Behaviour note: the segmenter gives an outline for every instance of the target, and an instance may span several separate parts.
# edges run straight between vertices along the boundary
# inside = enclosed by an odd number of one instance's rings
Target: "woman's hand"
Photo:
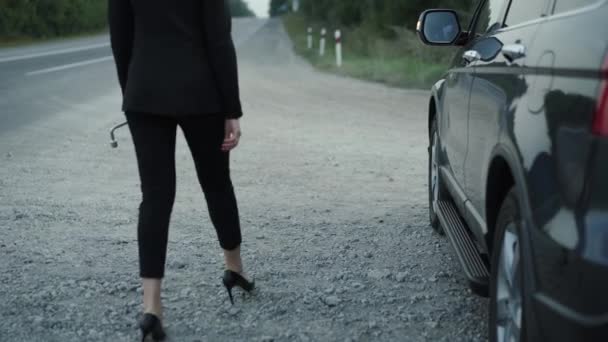
[[[224,141],[221,148],[223,152],[228,152],[234,149],[238,146],[240,139],[241,135],[240,123],[238,119],[227,119],[225,122],[225,136]]]

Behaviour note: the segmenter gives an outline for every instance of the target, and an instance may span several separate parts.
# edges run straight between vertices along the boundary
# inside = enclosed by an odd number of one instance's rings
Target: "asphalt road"
[[[94,37],[40,44],[32,46],[0,50],[0,132],[17,129],[22,126],[66,109],[71,105],[85,104],[93,100],[101,94],[111,91],[116,88],[116,80],[109,40],[107,34]],[[246,19],[237,21],[234,28],[235,44],[239,45],[246,41],[263,24],[259,21]]]
[[[164,296],[166,323],[172,341],[484,341],[487,302],[470,294],[447,240],[433,233],[428,224],[426,188],[426,91],[398,89],[320,73],[296,56],[279,21],[236,20],[234,36],[238,49],[244,112],[242,145],[232,155],[233,176],[243,223],[245,265],[260,285],[256,295],[240,297],[232,308],[219,282],[222,272],[221,253],[204,204],[186,144],[180,135],[177,148],[178,191],[172,221]],[[137,341],[136,319],[141,309],[135,231],[137,208],[140,197],[137,170],[128,130],[119,131],[119,149],[109,148],[109,128],[123,120],[120,110],[120,95],[106,35],[0,51],[0,300],[0,341]]]

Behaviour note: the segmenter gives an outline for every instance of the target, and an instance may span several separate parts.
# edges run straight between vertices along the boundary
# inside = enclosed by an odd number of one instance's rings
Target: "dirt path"
[[[485,341],[486,301],[470,295],[447,240],[434,234],[428,224],[426,186],[426,92],[396,89],[318,73],[293,55],[289,41],[279,23],[272,20],[239,48],[244,110],[242,146],[233,155],[233,176],[243,221],[245,262],[260,286],[255,297],[239,297],[232,308],[220,284],[222,270],[221,255],[194,172],[192,160],[181,135],[178,148],[178,192],[172,222],[165,289],[166,322],[172,341]],[[138,335],[135,322],[140,310],[135,230],[137,208],[140,197],[133,147],[127,131],[120,132],[120,149],[109,149],[107,130],[123,118],[118,113],[119,93],[116,87],[87,104],[70,104],[72,109],[0,136],[0,341],[135,341]]]

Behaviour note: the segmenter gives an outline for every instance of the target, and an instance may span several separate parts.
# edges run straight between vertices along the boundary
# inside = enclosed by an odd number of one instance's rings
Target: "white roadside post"
[[[342,67],[342,48],[341,35],[341,31],[336,29],[335,34],[336,50],[336,63],[338,67]]]
[[[313,48],[313,31],[312,27],[309,27],[308,30],[307,42],[307,46],[309,50]]]
[[[320,44],[320,48],[319,52],[320,56],[324,56],[325,54],[325,47],[326,41],[325,37],[327,32],[325,28],[322,28],[321,33]]]

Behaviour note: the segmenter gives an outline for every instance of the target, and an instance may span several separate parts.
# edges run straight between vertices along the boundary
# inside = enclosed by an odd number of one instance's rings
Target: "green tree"
[[[107,0],[0,0],[0,37],[6,38],[27,36],[32,37],[48,37],[83,32],[102,29],[106,26]]]
[[[107,22],[107,0],[0,0],[0,39],[7,39],[26,37],[39,38],[59,36],[105,29]],[[254,14],[244,0],[229,0],[233,15],[238,17],[243,16],[253,16]],[[204,1],[216,1],[214,0],[200,0]]]
[[[467,10],[479,0],[413,0],[409,1],[399,0],[300,0],[302,12],[310,19],[317,22],[326,22],[335,26],[351,27],[365,25],[376,29],[386,34],[390,34],[395,26],[414,29],[419,15],[422,11],[428,8],[451,8],[457,10]],[[287,0],[271,0],[271,13],[278,5]],[[469,18],[463,18],[464,22]]]
[[[287,11],[289,6],[291,2],[290,0],[271,0],[270,3],[269,16],[274,17],[283,14]]]
[[[230,3],[231,10],[233,17],[247,17],[256,16],[253,12],[249,7],[247,3],[242,0],[229,0],[229,5]],[[205,1],[212,1],[210,0],[202,0]]]

